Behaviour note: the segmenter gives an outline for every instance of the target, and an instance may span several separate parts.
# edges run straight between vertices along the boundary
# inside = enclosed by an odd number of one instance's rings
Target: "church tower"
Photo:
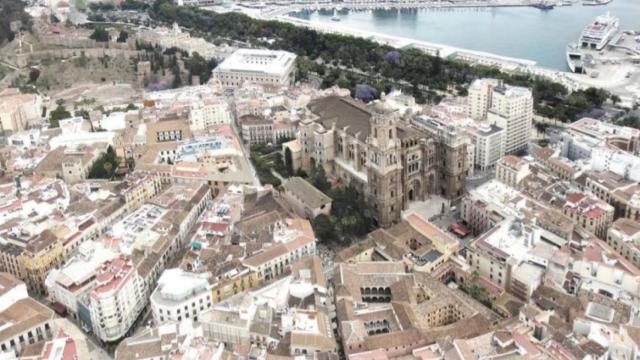
[[[396,121],[398,121],[396,113],[388,111],[380,106],[373,109],[371,121],[371,130],[368,140],[367,185],[368,189],[367,193],[369,197],[368,202],[374,209],[379,226],[388,226],[400,220],[402,208],[403,191],[402,182],[401,142],[397,135]]]

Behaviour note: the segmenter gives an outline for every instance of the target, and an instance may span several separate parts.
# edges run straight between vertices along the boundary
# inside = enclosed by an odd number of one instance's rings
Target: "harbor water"
[[[568,69],[565,60],[566,45],[571,42],[576,42],[582,30],[598,16],[608,11],[620,19],[620,27],[624,30],[640,30],[640,0],[614,0],[606,6],[583,6],[580,2],[571,6],[556,7],[551,10],[542,10],[531,7],[503,7],[420,9],[381,9],[366,11],[350,11],[344,8],[337,12],[342,26],[364,31],[369,31],[501,55],[535,61],[538,65],[564,71]],[[314,22],[332,23],[334,14],[332,10],[292,12],[290,16]]]

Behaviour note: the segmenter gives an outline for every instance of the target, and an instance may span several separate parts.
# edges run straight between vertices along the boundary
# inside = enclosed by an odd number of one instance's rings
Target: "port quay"
[[[546,77],[563,84],[573,90],[585,88],[589,86],[572,78],[569,73],[537,65],[535,61],[504,56],[486,52],[466,49],[440,44],[368,31],[364,31],[344,26],[334,23],[330,24],[305,20],[289,16],[291,12],[314,10],[348,9],[352,11],[364,11],[378,9],[398,9],[475,7],[530,6],[540,2],[536,0],[494,0],[490,1],[433,1],[385,2],[363,1],[332,3],[281,3],[274,4],[254,3],[241,3],[237,9],[253,17],[268,20],[276,20],[306,27],[322,33],[330,33],[364,38],[399,49],[414,48],[419,49],[430,55],[463,61],[470,63],[497,67],[506,72],[528,74]],[[230,11],[216,6],[215,11]]]
[[[366,30],[361,30],[340,24],[340,22],[324,22],[312,21],[292,16],[289,14],[304,11],[347,11],[352,12],[399,9],[427,9],[449,11],[458,8],[526,7],[536,7],[541,4],[552,4],[558,6],[580,5],[581,0],[500,0],[458,1],[454,0],[444,1],[379,1],[315,2],[311,1],[301,2],[284,0],[275,2],[235,2],[231,7],[229,3],[206,7],[217,12],[239,11],[255,18],[266,20],[276,20],[311,29],[320,32],[365,38],[378,43],[400,49],[415,48],[433,56],[467,62],[473,64],[497,67],[504,72],[540,76],[562,84],[572,91],[594,86],[609,90],[620,96],[623,104],[632,104],[640,98],[640,87],[636,82],[640,74],[635,66],[602,67],[599,79],[543,66],[532,60],[499,55],[494,53],[467,49],[453,46]],[[627,73],[634,73],[629,79]]]
[[[240,11],[252,17],[267,20],[276,20],[306,27],[322,33],[330,33],[364,38],[399,49],[412,48],[417,48],[430,55],[463,61],[470,63],[497,67],[506,72],[515,73],[523,73],[547,77],[563,84],[573,90],[589,86],[571,77],[569,73],[537,65],[535,61],[504,56],[486,52],[466,49],[380,33],[359,30],[333,23],[329,24],[305,20],[289,16],[291,12],[322,10],[333,10],[366,11],[378,9],[431,9],[499,7],[526,7],[541,3],[541,0],[520,0],[440,1],[375,1],[365,0],[334,3],[328,2],[295,2],[283,1],[266,3],[262,2],[244,2],[236,3],[235,11]],[[228,7],[215,6],[207,8],[220,12],[231,11]],[[566,0],[554,2],[559,5],[570,3]]]
[[[512,7],[535,6],[540,4],[547,3],[548,0],[478,0],[474,1],[464,0],[401,1],[387,1],[364,0],[360,1],[328,2],[330,1],[317,2],[294,2],[281,1],[268,4],[251,2],[240,4],[246,7],[263,8],[263,14],[270,16],[275,16],[294,11],[313,10],[332,10],[335,8],[342,8],[356,11],[360,11],[380,9],[416,9],[427,8],[431,9],[436,8],[462,8],[467,7],[471,8],[482,7]],[[552,1],[554,5],[559,6],[571,4],[577,0],[562,0],[558,1]]]

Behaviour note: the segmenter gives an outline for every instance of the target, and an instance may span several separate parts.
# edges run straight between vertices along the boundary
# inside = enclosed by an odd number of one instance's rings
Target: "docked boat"
[[[609,43],[619,32],[619,19],[607,13],[604,15],[598,16],[594,21],[586,27],[581,34],[578,45],[582,48],[599,51],[603,50]]]
[[[547,1],[542,1],[535,3],[531,4],[532,7],[542,10],[546,10],[545,11],[554,9],[555,5],[554,3]]]
[[[339,17],[336,9],[334,9],[334,12],[332,18],[331,16],[331,20],[337,22],[341,21],[341,18]]]
[[[587,68],[592,62],[592,56],[588,52],[599,52],[606,48],[606,47],[619,32],[619,19],[607,13],[607,14],[599,16],[590,24],[584,28],[577,43],[568,44],[566,52],[566,60],[568,65],[572,72],[579,73],[587,73]]]
[[[584,61],[584,54],[581,52],[579,47],[574,43],[567,45],[566,54],[566,58],[567,64],[571,71],[571,72],[576,73],[582,74],[586,72]]]
[[[583,2],[583,6],[597,6],[606,5],[612,2],[614,0],[584,0]]]

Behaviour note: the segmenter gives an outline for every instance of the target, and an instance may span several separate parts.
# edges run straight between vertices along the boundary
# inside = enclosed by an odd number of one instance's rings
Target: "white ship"
[[[572,72],[581,74],[586,72],[585,65],[585,55],[581,52],[579,47],[574,43],[572,43],[567,46],[566,53],[566,57],[567,63],[569,67]]]
[[[577,44],[568,44],[566,52],[566,57],[567,63],[572,72],[581,73],[586,73],[586,67],[593,57],[585,53],[589,51],[594,51],[598,52],[603,50],[619,32],[619,19],[607,13],[607,14],[599,16],[583,30]]]
[[[605,48],[608,44],[619,31],[619,19],[607,13],[604,15],[598,16],[595,21],[586,27],[583,31],[579,40],[580,47],[598,51],[600,51]]]

